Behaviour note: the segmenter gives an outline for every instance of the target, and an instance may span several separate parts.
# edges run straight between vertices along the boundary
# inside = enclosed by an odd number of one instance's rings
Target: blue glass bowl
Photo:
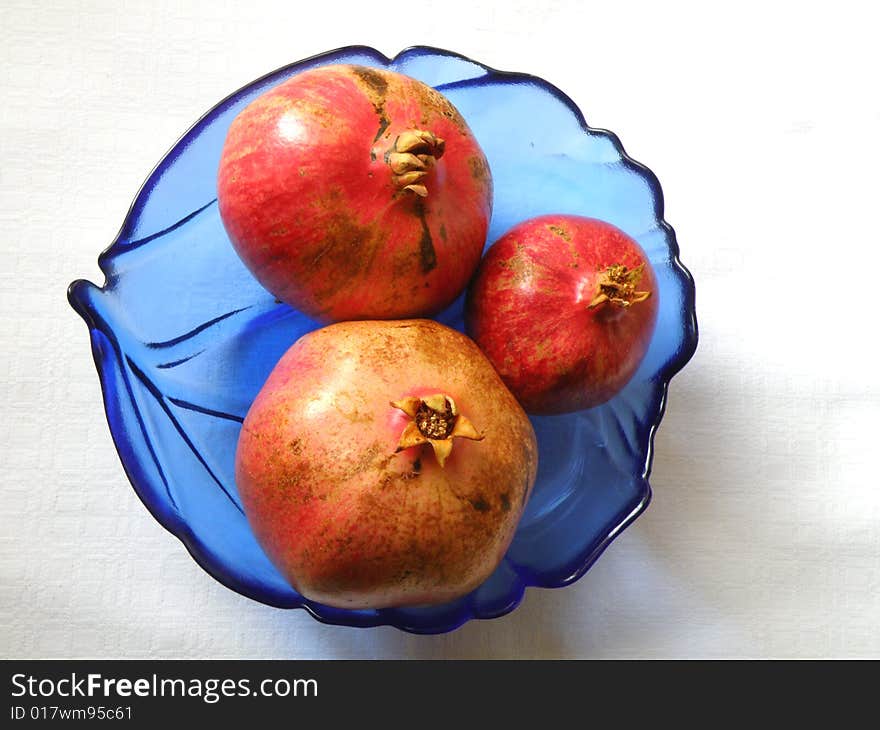
[[[221,583],[253,599],[278,607],[303,607],[322,622],[362,627],[386,624],[419,634],[448,631],[471,619],[498,617],[516,608],[527,586],[558,587],[574,582],[649,504],[652,437],[662,417],[669,379],[691,358],[697,343],[693,280],[679,261],[674,232],[664,220],[660,184],[649,170],[627,157],[613,133],[589,128],[575,104],[553,85],[529,75],[499,72],[450,52],[422,47],[407,49],[392,60],[367,47],[349,47],[289,65],[254,82],[221,101],[187,132],[152,172],[138,194],[114,243],[98,257],[106,279],[103,288],[82,280],[70,284],[69,302],[88,324],[110,429],[127,475],[144,504],[161,524],[181,539],[196,561]],[[331,608],[304,599],[285,582],[258,546],[242,510],[233,476],[235,446],[246,411],[277,360],[296,339],[318,325],[275,299],[251,277],[234,253],[218,215],[215,178],[226,130],[237,113],[259,94],[305,68],[340,62],[387,68],[418,78],[443,92],[464,115],[488,157],[494,177],[495,195],[490,242],[521,220],[546,213],[571,213],[606,219],[636,238],[648,253],[659,282],[660,313],[657,328],[645,360],[625,390],[604,406],[566,416],[533,418],[541,452],[537,483],[505,561],[481,587],[459,601],[435,607],[354,611]],[[462,330],[461,298],[437,319]]]

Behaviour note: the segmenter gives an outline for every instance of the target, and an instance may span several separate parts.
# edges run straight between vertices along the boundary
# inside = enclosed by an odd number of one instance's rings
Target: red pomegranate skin
[[[451,303],[467,284],[478,263],[485,244],[492,203],[492,179],[487,159],[462,116],[442,94],[415,79],[390,71],[352,65],[332,65],[304,71],[258,97],[234,119],[225,141],[218,173],[219,210],[227,233],[240,257],[262,285],[281,300],[320,321],[402,318],[435,314]],[[428,142],[417,145],[409,155],[396,149],[412,130],[428,133]],[[420,178],[407,188],[410,177]]]
[[[507,550],[534,482],[538,457],[535,436],[530,421],[483,354],[468,337],[431,320],[343,322],[316,330],[300,338],[280,360],[249,410],[237,445],[236,482],[251,527],[268,556],[297,591],[307,598],[328,605],[352,609],[431,604],[450,601],[473,590],[493,572]],[[484,436],[480,441],[457,438],[442,468],[427,443],[396,452],[403,430],[412,419],[390,403],[408,396],[426,396],[444,392]]]
[[[659,299],[654,271],[640,245],[618,228],[600,220],[571,215],[547,215],[522,222],[503,235],[489,248],[469,289],[466,308],[467,329],[529,414],[558,414],[589,408],[603,403],[619,392],[634,375],[648,348],[657,317]],[[628,306],[608,301],[589,306],[602,291],[599,285],[604,272],[613,266],[624,266],[633,278],[632,292],[621,292],[620,299],[635,298]]]

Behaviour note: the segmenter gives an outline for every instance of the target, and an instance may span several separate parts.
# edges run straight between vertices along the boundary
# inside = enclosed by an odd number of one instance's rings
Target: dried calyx
[[[422,444],[430,444],[441,468],[451,452],[455,438],[465,438],[478,441],[484,438],[466,417],[458,412],[456,405],[452,398],[443,393],[424,397],[409,397],[390,402],[392,406],[404,412],[412,419],[403,430],[396,451],[397,452]]]
[[[391,169],[393,182],[403,190],[411,192],[421,197],[426,197],[428,193],[425,180],[429,172],[436,162],[443,154],[445,147],[444,140],[425,130],[412,129],[401,133],[395,140],[392,148],[387,154],[385,158]]]
[[[589,309],[593,309],[603,304],[608,303],[625,308],[649,298],[651,291],[636,291],[644,269],[644,264],[632,269],[620,264],[615,264],[608,267],[599,273],[596,294],[588,306]]]

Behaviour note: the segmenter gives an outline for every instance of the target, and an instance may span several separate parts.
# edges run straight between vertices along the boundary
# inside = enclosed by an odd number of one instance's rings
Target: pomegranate
[[[373,321],[337,323],[302,336],[279,361],[246,416],[236,452],[236,480],[245,511],[259,542],[278,569],[303,596],[323,604],[350,609],[429,604],[449,601],[473,590],[495,570],[510,543],[536,475],[537,445],[530,421],[478,347],[464,335],[431,320]]]
[[[495,242],[485,256],[467,295],[466,318],[468,331],[495,366],[504,381],[528,412],[536,414],[558,414],[593,407],[611,398],[631,379],[647,350],[656,320],[658,307],[657,283],[650,262],[637,242],[607,222],[573,215],[547,215],[520,223]]]
[[[261,284],[281,300],[318,320],[388,319],[431,315],[449,305],[466,285],[478,263],[485,244],[492,203],[492,181],[487,159],[461,115],[443,95],[415,79],[389,71],[353,65],[331,65],[302,72],[257,98],[235,118],[226,137],[218,173],[218,205],[225,228],[238,254]]]

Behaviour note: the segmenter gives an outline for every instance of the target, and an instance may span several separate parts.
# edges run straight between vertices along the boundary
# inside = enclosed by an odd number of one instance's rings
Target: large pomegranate
[[[228,129],[217,178],[220,215],[236,251],[258,280],[275,296],[312,317],[325,321],[422,316],[439,312],[463,290],[481,258],[491,212],[492,184],[488,161],[461,115],[443,95],[415,79],[390,71],[352,65],[331,65],[302,72],[257,98],[239,114]]]
[[[468,337],[430,320],[344,322],[311,332],[298,340],[280,360],[246,415],[236,454],[236,481],[249,522],[270,559],[304,597],[329,605],[353,609],[438,603],[454,599],[476,588],[499,564],[511,540],[536,476],[537,443],[530,421],[483,354]]]
[[[619,229],[604,221],[571,215],[548,215],[521,222],[490,247],[468,292],[466,318],[468,330],[527,411],[536,414],[564,413],[592,407],[608,400],[629,381],[646,353],[657,318],[658,302],[657,283],[650,263],[638,243]]]

